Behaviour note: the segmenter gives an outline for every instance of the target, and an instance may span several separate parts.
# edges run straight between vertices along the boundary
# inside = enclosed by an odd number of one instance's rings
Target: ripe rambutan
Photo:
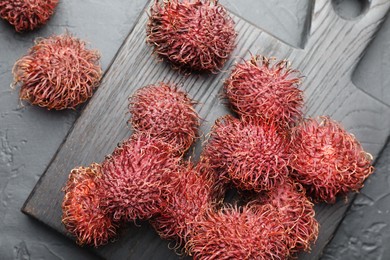
[[[96,247],[105,244],[116,235],[117,224],[105,213],[101,206],[101,188],[102,170],[100,164],[93,164],[89,167],[82,167],[73,169],[70,174],[67,182],[64,188],[65,196],[62,205],[62,209],[63,213],[62,217],[62,221],[68,231],[77,238],[77,243],[81,245],[89,245],[93,244]]]
[[[285,60],[276,62],[263,56],[254,56],[249,60],[236,65],[230,76],[226,81],[224,87],[226,95],[234,109],[241,117],[258,118],[268,121],[271,120],[283,127],[289,127],[302,117],[303,97],[303,92],[297,87],[300,82],[300,77],[297,71],[290,68],[289,63]]]
[[[20,98],[28,101],[35,105],[52,109],[60,110],[68,108],[74,108],[79,104],[84,102],[93,95],[93,91],[98,85],[102,75],[102,71],[99,64],[100,54],[95,50],[86,49],[86,42],[67,34],[46,38],[38,39],[35,45],[29,50],[28,54],[24,56],[16,62],[13,69],[14,79],[14,84],[21,83]]]
[[[132,115],[130,122],[133,128],[138,132],[148,132],[150,136],[159,138],[170,145],[181,154],[187,151],[197,137],[197,133],[199,125],[199,117],[193,106],[195,103],[190,99],[186,93],[178,89],[177,86],[161,83],[158,85],[150,85],[137,90],[130,99],[129,110]]]
[[[177,67],[198,71],[211,72],[216,72],[221,69],[229,57],[235,46],[235,41],[237,34],[234,28],[234,22],[224,7],[219,4],[217,0],[213,1],[209,0],[170,0],[164,1],[156,0],[151,8],[149,21],[147,25],[147,42],[154,47],[154,52],[161,57],[170,61]]]
[[[54,10],[58,3],[58,0],[2,0],[0,3],[0,17],[5,20],[7,20],[10,24],[14,26],[16,31],[20,32],[28,30],[33,30],[38,27],[46,23],[53,14]]]
[[[211,168],[223,173],[221,179],[229,178],[238,189],[247,190],[253,190],[257,192],[271,189],[276,185],[283,183],[289,172],[288,167],[289,158],[288,149],[289,143],[285,135],[277,131],[277,127],[273,124],[267,124],[253,120],[243,121],[230,116],[226,116],[217,120],[211,132],[209,141],[204,150],[202,157],[209,162]]]
[[[313,119],[312,118],[305,120],[293,130],[293,138],[291,166],[295,170],[293,174],[296,179],[305,186],[316,202],[323,201],[330,203],[335,203],[337,195],[342,195],[352,191],[357,191],[363,187],[363,182],[369,175],[373,173],[374,168],[371,164],[372,160],[372,156],[364,151],[361,145],[355,137],[349,133],[338,123],[327,117],[323,117],[319,120]]]
[[[288,254],[288,250],[285,243],[285,233],[283,225],[279,220],[278,211],[270,205],[257,205],[254,202],[242,207],[232,206],[225,206],[217,211],[209,209],[204,216],[199,216],[194,223],[191,231],[189,240],[186,245],[186,251],[196,259],[285,259]]]
[[[293,181],[289,178],[286,182],[267,193],[264,200],[265,203],[269,203],[277,209],[279,213],[281,223],[284,225],[286,233],[286,238],[285,236],[287,246],[292,254],[299,252],[300,250],[309,251],[311,243],[315,242],[318,236],[318,223],[314,217],[315,213],[312,202],[307,198],[305,190],[301,184]]]
[[[108,156],[102,164],[102,170],[104,173],[102,180],[102,185],[105,191],[103,202],[105,209],[113,215],[114,220],[120,221],[121,220],[127,221],[146,220],[159,213],[164,206],[162,196],[165,193],[171,177],[169,177],[178,165],[180,158],[174,156],[168,145],[160,140],[143,134],[134,135],[114,150],[112,155]]]
[[[181,166],[177,170],[173,172],[172,179],[167,193],[163,195],[166,202],[166,206],[162,212],[157,217],[150,222],[162,239],[172,239],[177,241],[177,246],[184,245],[188,238],[189,232],[191,229],[191,223],[195,221],[196,216],[202,214],[223,196],[224,190],[219,190],[215,182],[214,175],[200,167],[200,165],[195,166],[189,163]]]

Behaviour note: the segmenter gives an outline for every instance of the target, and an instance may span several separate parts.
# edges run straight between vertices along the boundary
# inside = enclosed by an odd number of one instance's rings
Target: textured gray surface
[[[79,249],[67,240],[20,213],[20,208],[38,179],[44,171],[78,115],[77,112],[51,112],[31,107],[21,108],[18,101],[17,92],[8,88],[12,78],[10,71],[15,60],[23,54],[32,44],[33,39],[37,36],[45,36],[55,33],[61,33],[67,28],[78,36],[91,42],[92,47],[100,49],[103,55],[103,67],[106,68],[127,34],[146,1],[106,0],[87,0],[81,1],[69,0],[61,2],[56,14],[47,26],[35,32],[24,35],[17,34],[5,23],[0,20],[0,172],[0,259],[92,259],[85,251]],[[250,0],[242,1],[222,0],[234,11],[244,16],[253,23],[294,46],[301,46],[304,41],[306,16],[302,8],[310,1],[283,1],[279,0],[267,1]],[[362,78],[355,77],[354,83],[363,89],[372,90],[371,86],[385,82],[372,75],[376,72],[388,75],[384,67],[373,63],[373,72]],[[363,234],[364,229],[356,228],[362,226],[361,220],[369,226],[375,224],[375,216],[382,213],[374,212],[366,219],[359,220],[349,228],[363,233],[355,235],[373,241],[384,234],[380,231]],[[370,243],[361,250],[366,250],[367,254],[359,254],[355,258],[353,250],[345,250],[351,253],[339,254],[341,248],[336,245],[331,253],[334,257],[340,255],[340,259],[379,259],[375,250],[371,252]],[[379,34],[386,40],[372,50],[373,55],[381,58],[389,57],[389,32]],[[350,234],[340,231],[341,239],[335,239],[332,243],[344,243]],[[383,250],[382,259],[389,259],[389,251]],[[387,168],[389,156],[380,162]],[[382,248],[387,249],[390,240],[381,240],[388,243],[383,244]],[[384,189],[373,184],[373,191]],[[387,86],[383,91],[390,90]],[[384,94],[378,94],[379,99]],[[385,183],[380,178],[379,183]],[[365,206],[361,212],[365,212]],[[326,257],[332,256],[326,253]],[[389,172],[388,167],[385,172]]]

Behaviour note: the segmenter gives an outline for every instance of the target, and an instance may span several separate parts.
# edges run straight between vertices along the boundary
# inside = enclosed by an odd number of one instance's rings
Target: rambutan
[[[35,45],[29,50],[28,54],[19,59],[15,64],[13,70],[15,84],[21,83],[20,98],[28,101],[33,104],[50,109],[62,110],[68,108],[74,108],[79,104],[84,102],[93,95],[93,91],[98,85],[102,75],[102,71],[99,64],[100,54],[95,50],[87,50],[85,42],[68,34],[61,35],[38,39]]]
[[[242,207],[232,206],[226,206],[216,211],[210,208],[204,216],[199,216],[194,223],[191,232],[189,240],[186,245],[186,249],[190,255],[193,255],[194,259],[286,259],[288,254],[288,250],[285,243],[285,233],[283,225],[279,220],[278,211],[270,205],[257,205],[254,202]]]
[[[272,205],[278,210],[281,223],[283,223],[286,233],[286,243],[291,255],[292,255],[302,250],[306,251],[310,251],[310,245],[315,242],[318,236],[318,223],[314,217],[315,213],[312,202],[306,197],[306,192],[302,185],[294,181],[289,178],[285,183],[277,186],[271,191],[266,194],[264,202]]]
[[[162,212],[150,222],[162,239],[176,240],[178,246],[184,245],[188,238],[189,232],[191,229],[191,224],[198,215],[202,214],[223,196],[224,190],[219,190],[215,182],[214,175],[200,167],[200,165],[195,166],[190,163],[183,165],[173,172],[172,179],[167,193],[162,195],[166,201],[166,206]]]
[[[10,24],[14,26],[16,31],[20,32],[28,30],[33,30],[38,27],[46,23],[53,14],[54,10],[58,3],[58,0],[0,0],[0,17],[5,20],[7,20]]]
[[[180,158],[174,156],[168,145],[160,140],[143,134],[133,135],[133,136],[116,148],[112,155],[108,156],[102,164],[102,170],[105,174],[101,181],[105,191],[103,203],[105,209],[113,215],[114,220],[121,221],[125,221],[146,220],[158,214],[165,205],[162,196],[166,192],[172,173],[178,165]]]
[[[70,174],[67,182],[64,188],[65,196],[62,205],[62,209],[63,213],[62,217],[62,221],[68,231],[77,238],[77,244],[84,245],[93,245],[96,247],[105,244],[116,235],[117,224],[112,220],[110,216],[105,213],[101,206],[101,188],[102,170],[100,164],[93,164],[89,167],[82,167],[73,169]]]
[[[279,133],[275,125],[251,120],[245,121],[237,119],[231,116],[226,116],[217,120],[211,132],[209,140],[203,152],[202,157],[210,163],[210,167],[223,174],[220,178],[226,178],[231,179],[233,183],[238,189],[247,190],[253,190],[257,192],[271,189],[276,185],[283,183],[289,172],[288,166],[289,158],[288,149],[289,143],[287,138],[283,133]]]
[[[296,179],[306,187],[316,202],[323,201],[333,204],[336,200],[336,196],[345,194],[351,191],[357,191],[363,187],[363,182],[369,175],[373,173],[374,168],[371,164],[372,160],[372,156],[364,151],[361,145],[355,137],[349,133],[338,123],[327,117],[321,117],[320,120],[310,118],[305,120],[293,130],[292,153],[291,165],[294,170],[293,175]]]
[[[292,70],[286,60],[276,62],[263,56],[254,56],[249,60],[245,61],[236,65],[229,78],[225,81],[224,89],[227,97],[234,109],[241,117],[258,118],[268,121],[272,120],[283,127],[289,127],[302,117],[303,97],[303,92],[297,87],[300,82],[300,77],[298,71]]]
[[[154,47],[154,52],[161,57],[170,61],[177,67],[207,72],[216,72],[222,68],[224,64],[228,59],[235,46],[235,41],[237,34],[234,28],[234,22],[224,7],[219,4],[217,0],[213,1],[209,0],[169,0],[165,1],[155,0],[151,8],[149,21],[147,25],[147,42]]]
[[[185,92],[180,90],[177,86],[164,83],[156,85],[150,85],[137,90],[130,99],[129,110],[132,115],[130,122],[133,128],[138,132],[147,132],[153,137],[159,138],[170,145],[181,154],[187,151],[197,137],[197,133],[199,125],[199,117],[193,106],[195,102],[191,100]]]

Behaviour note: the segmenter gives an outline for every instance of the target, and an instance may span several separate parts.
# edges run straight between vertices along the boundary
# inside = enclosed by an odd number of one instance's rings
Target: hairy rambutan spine
[[[308,189],[309,192],[317,202],[322,201],[333,204],[336,200],[336,196],[345,194],[351,191],[357,191],[363,187],[363,183],[366,178],[373,173],[374,168],[371,164],[373,157],[363,150],[362,146],[354,136],[346,131],[340,124],[328,117],[322,117],[319,119],[310,118],[305,120],[293,130],[293,138],[291,150],[292,155],[291,165],[294,170],[293,176]]]
[[[194,108],[195,103],[185,92],[181,90],[175,85],[162,82],[156,85],[151,85],[138,89],[129,99],[129,110],[132,116],[129,122],[135,130],[137,132],[147,133],[153,137],[159,138],[168,144],[180,154],[184,154],[191,146],[198,136],[198,128],[200,124],[198,115]]]
[[[97,247],[105,244],[116,235],[117,223],[112,220],[110,215],[106,214],[101,204],[102,196],[102,187],[101,183],[102,175],[102,170],[100,164],[93,164],[88,167],[81,167],[73,169],[70,174],[67,182],[64,188],[65,196],[62,205],[62,209],[63,213],[62,217],[62,221],[68,231],[76,237],[78,245],[93,245]]]
[[[190,163],[186,163],[173,172],[167,193],[162,194],[166,202],[166,206],[158,216],[151,221],[152,225],[158,233],[162,239],[176,240],[178,247],[184,245],[188,239],[191,228],[191,224],[197,216],[202,214],[209,208],[220,200],[224,193],[216,183],[214,175],[199,165],[195,166]]]
[[[117,147],[114,151],[102,164],[102,170],[104,174],[102,181],[102,185],[105,191],[103,202],[106,211],[113,215],[114,220],[121,221],[127,221],[146,220],[158,214],[165,205],[162,196],[165,193],[171,177],[169,177],[178,165],[180,158],[174,156],[170,146],[160,140],[144,134],[137,134]]]
[[[234,28],[234,22],[224,7],[216,1],[206,0],[171,0],[165,1],[155,0],[150,10],[150,14],[149,21],[147,25],[147,42],[154,47],[154,52],[161,57],[168,60],[178,67],[197,71],[212,72],[216,72],[220,70],[228,59],[235,46],[235,41],[237,34]]]
[[[289,160],[288,148],[290,143],[284,133],[279,133],[278,128],[273,124],[268,124],[254,120],[243,121],[230,116],[226,116],[217,120],[211,132],[209,140],[202,154],[202,160],[207,161],[213,169],[222,174],[221,179],[230,179],[238,189],[251,190],[258,192],[271,189],[278,184],[283,183],[289,172],[288,166]]]
[[[199,216],[194,223],[191,231],[190,238],[186,245],[186,251],[196,259],[286,259],[288,254],[288,250],[285,243],[285,233],[283,225],[279,220],[278,211],[270,205],[259,205],[254,202],[242,207],[232,206],[225,206],[218,210],[210,209],[203,216]]]
[[[253,56],[251,59],[237,64],[225,82],[224,89],[227,97],[234,110],[242,117],[259,118],[265,121],[273,121],[283,127],[289,128],[302,118],[303,96],[303,92],[297,87],[300,83],[300,76],[298,71],[291,69],[287,60],[277,61],[261,56]]]
[[[31,104],[36,105],[50,109],[60,110],[69,108],[73,109],[78,105],[84,102],[91,97],[95,88],[99,85],[102,74],[102,71],[99,63],[100,57],[98,51],[87,49],[85,42],[68,34],[61,35],[38,39],[33,47],[29,50],[27,54],[18,60],[15,64],[13,70],[14,80],[14,84],[21,84],[20,94],[20,99],[29,101]]]
[[[264,203],[268,203],[273,206],[278,210],[281,223],[283,223],[286,234],[286,243],[292,256],[302,250],[306,251],[310,251],[310,245],[317,240],[318,234],[318,223],[315,218],[314,204],[306,197],[306,192],[302,185],[288,178],[285,183],[279,185],[269,192],[266,195],[263,199]]]
[[[21,32],[29,30],[33,30],[42,25],[46,23],[53,14],[54,10],[58,3],[58,0],[0,0],[0,16],[2,19],[7,20],[10,24],[14,26],[17,32]]]

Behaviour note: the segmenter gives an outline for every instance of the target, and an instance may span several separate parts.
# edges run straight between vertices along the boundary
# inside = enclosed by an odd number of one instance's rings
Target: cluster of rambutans
[[[237,64],[226,81],[224,87],[227,98],[238,117],[226,116],[218,119],[211,131],[209,139],[201,155],[201,161],[207,163],[221,183],[232,184],[238,190],[256,192],[251,201],[242,207],[224,206],[218,210],[209,210],[203,215],[198,216],[193,225],[191,235],[186,245],[188,251],[200,259],[283,259],[296,255],[300,250],[308,251],[318,237],[318,224],[314,217],[313,202],[335,203],[337,196],[361,189],[364,181],[373,171],[371,164],[372,157],[364,151],[354,136],[346,131],[341,125],[328,117],[312,118],[303,118],[303,92],[299,89],[300,79],[299,72],[291,69],[287,61],[278,62],[261,56],[255,56],[250,59]]]
[[[358,141],[339,124],[328,117],[303,119],[303,93],[298,87],[300,80],[299,72],[291,69],[287,61],[278,62],[261,56],[257,56],[236,65],[224,85],[226,96],[238,117],[226,116],[217,120],[197,165],[182,158],[198,136],[199,118],[188,95],[175,86],[163,83],[140,88],[130,99],[129,110],[132,115],[130,122],[135,133],[115,149],[102,163],[73,169],[64,188],[65,196],[62,204],[64,225],[77,239],[78,244],[103,245],[116,235],[117,229],[125,222],[148,220],[163,239],[173,239],[196,259],[285,259],[303,250],[307,252],[318,237],[318,224],[314,217],[313,202],[335,203],[336,197],[361,188],[365,179],[373,172],[372,157],[364,151]],[[177,68],[203,72],[219,72],[235,47],[236,34],[233,20],[217,0],[155,0],[151,8],[147,31],[147,42],[153,46],[156,54],[169,61]],[[58,110],[75,107],[89,98],[99,83],[102,73],[99,63],[99,53],[86,49],[84,42],[67,34],[38,40],[25,56],[16,62],[13,70],[15,83],[22,83],[20,98],[39,106]],[[58,0],[2,0],[0,4],[0,17],[8,21],[18,31],[33,30],[46,22],[54,12]],[[248,190],[252,195],[243,199],[243,205],[224,203],[225,192],[231,186],[245,194]]]
[[[197,208],[206,207],[213,190],[213,183],[206,173],[202,175],[189,163],[182,162],[183,155],[196,138],[199,124],[199,117],[193,107],[193,102],[184,91],[179,90],[176,86],[161,83],[157,85],[151,85],[137,90],[131,98],[129,108],[133,115],[130,122],[134,130],[133,136],[121,144],[100,164],[95,163],[88,167],[82,167],[72,170],[67,183],[64,189],[65,195],[62,206],[63,210],[63,222],[66,228],[76,237],[79,244],[93,244],[97,246],[107,243],[115,234],[118,226],[125,222],[154,219],[154,225],[161,235],[168,238],[177,234],[184,236],[188,233],[182,223],[181,218],[188,218],[198,212]],[[195,198],[182,210],[182,216],[173,214],[172,210],[176,211],[175,204],[185,203],[186,198],[181,195]],[[186,194],[187,188],[191,188],[191,194]],[[169,219],[173,215],[179,220]]]
[[[361,189],[364,180],[373,172],[371,156],[364,151],[356,138],[328,117],[302,119],[303,93],[297,86],[300,82],[299,72],[291,69],[286,61],[276,62],[260,55],[236,65],[225,84],[225,93],[238,117],[228,116],[218,119],[197,165],[184,160],[183,156],[198,136],[199,117],[193,107],[194,103],[185,93],[174,86],[162,83],[141,88],[131,97],[129,107],[134,134],[115,149],[102,163],[73,169],[64,188],[65,195],[62,206],[64,226],[76,237],[79,244],[103,245],[116,235],[117,229],[125,222],[148,220],[163,239],[176,239],[178,246],[184,246],[186,252],[198,259],[284,259],[302,250],[308,251],[318,235],[318,224],[314,218],[313,201],[334,203],[337,196]],[[154,48],[154,52],[178,68],[206,72],[218,72],[224,65],[235,46],[236,33],[233,20],[217,0],[155,0],[151,8],[147,31],[147,40]],[[83,41],[66,34],[38,40],[28,53],[15,64],[13,71],[16,83],[22,83],[20,98],[39,106],[58,110],[75,107],[89,98],[99,83],[102,73],[99,63],[99,53],[86,49]],[[0,2],[0,17],[8,21],[19,32],[34,29],[44,24],[54,12],[58,0],[41,1],[5,0]],[[241,205],[224,203],[225,191],[232,186],[241,191],[254,193]]]
[[[213,128],[197,165],[183,159],[184,154],[198,137],[199,117],[193,107],[194,103],[185,92],[172,85],[162,83],[141,88],[130,98],[129,110],[133,114],[130,123],[135,131],[131,138],[120,145],[103,163],[73,169],[65,188],[65,197],[63,203],[63,222],[68,230],[77,237],[78,244],[102,245],[115,235],[117,228],[124,222],[148,219],[161,238],[175,240],[179,247],[184,246],[185,252],[197,259],[231,258],[238,259],[285,259],[303,250],[308,251],[318,235],[318,224],[314,217],[313,201],[335,202],[336,196],[361,188],[366,177],[372,173],[371,158],[362,148],[354,136],[345,131],[339,124],[327,117],[323,117],[321,121],[314,119],[302,119],[303,93],[298,89],[299,74],[289,68],[287,62],[275,62],[262,57],[252,57],[252,59],[236,65],[225,84],[225,93],[238,117],[226,116],[218,120]],[[243,205],[224,203],[225,192],[230,186],[244,192],[249,191],[251,196],[243,199]],[[240,104],[245,104],[244,110]]]
[[[65,197],[62,205],[64,226],[77,238],[78,243],[99,246],[106,243],[115,236],[117,228],[124,222],[148,220],[162,238],[176,241],[178,246],[196,259],[284,259],[295,256],[299,251],[308,251],[318,237],[318,224],[314,217],[314,202],[334,203],[337,196],[360,189],[364,181],[373,171],[371,156],[363,150],[359,142],[338,123],[327,117],[303,119],[303,92],[299,89],[300,75],[298,71],[291,69],[287,61],[276,61],[259,55],[236,65],[224,85],[226,96],[237,116],[226,116],[217,120],[197,164],[184,160],[184,154],[198,137],[199,117],[193,107],[194,103],[187,94],[173,85],[162,83],[141,88],[130,99],[129,110],[132,116],[129,122],[135,133],[101,163],[72,170],[65,188]],[[172,62],[175,66],[200,71],[216,72],[222,67],[233,49],[236,35],[233,21],[218,1],[196,0],[173,0],[161,2],[156,0],[152,8],[147,30],[148,42],[153,45],[156,53]],[[225,192],[232,187],[242,196],[241,201],[233,203],[224,202]]]

